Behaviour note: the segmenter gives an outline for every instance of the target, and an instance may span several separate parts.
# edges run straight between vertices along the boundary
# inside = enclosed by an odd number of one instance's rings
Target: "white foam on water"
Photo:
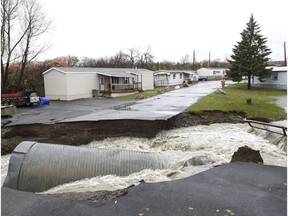
[[[5,180],[8,170],[9,162],[11,154],[10,156],[10,154],[8,155],[1,156],[1,186],[2,186]]]
[[[279,144],[273,144],[269,139],[265,139],[266,136],[273,136],[268,134],[263,136],[264,131],[253,130],[246,124],[235,124],[221,123],[208,126],[201,125],[170,130],[161,132],[154,139],[126,137],[109,138],[99,141],[94,141],[84,146],[92,148],[116,149],[131,150],[150,152],[158,152],[162,157],[167,169],[163,170],[145,170],[122,177],[112,175],[102,176],[77,181],[55,187],[43,193],[83,192],[89,191],[110,190],[114,190],[126,188],[132,185],[137,185],[141,180],[152,183],[157,182],[174,180],[190,176],[222,164],[229,163],[234,152],[240,147],[245,145],[255,150],[259,150],[265,165],[273,165],[287,167],[287,154]],[[1,176],[3,185],[3,179],[6,175],[7,171],[9,156],[1,156],[4,163],[0,163],[2,172]],[[192,164],[191,159],[199,158],[198,165]],[[284,144],[281,145],[287,146],[287,139],[284,140],[280,137]]]
[[[159,182],[167,181],[171,180],[166,176],[175,171],[165,169],[167,170],[154,170],[156,171],[148,170],[144,170],[140,172],[130,174],[129,176],[119,177],[121,176],[109,175],[96,177],[87,179],[89,178],[61,185],[53,188],[47,191],[43,192],[43,194],[48,194],[70,192],[79,192],[98,191],[103,190],[112,191],[126,188],[133,185],[138,185],[141,181],[150,182],[154,182],[152,183]]]
[[[234,152],[240,147],[246,145],[255,150],[259,150],[264,162],[264,164],[269,165],[286,166],[286,160],[287,156],[286,152],[280,149],[275,145],[271,144],[266,138],[248,132],[250,127],[246,124],[225,124],[221,123],[208,126],[198,126],[182,128],[161,132],[153,139],[134,138],[128,137],[109,138],[102,141],[94,141],[87,146],[97,148],[119,149],[143,151],[156,152],[160,152],[167,161],[167,166],[170,168],[179,168],[187,160],[196,156],[206,156],[215,162],[211,165],[217,165],[225,163],[229,163]]]

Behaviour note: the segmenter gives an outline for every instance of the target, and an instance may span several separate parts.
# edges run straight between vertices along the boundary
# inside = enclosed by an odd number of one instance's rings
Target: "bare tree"
[[[120,50],[120,51],[110,58],[110,63],[111,67],[127,67],[128,62],[127,57],[127,55]]]
[[[69,66],[67,67],[73,67],[78,66],[79,60],[77,56],[67,55],[69,56],[63,56],[55,58],[58,59],[64,62]]]
[[[154,57],[151,52],[151,48],[149,45],[146,50],[143,54],[144,62],[147,68],[153,61],[153,59]]]
[[[143,68],[144,66],[144,57],[140,50],[136,50],[137,61],[136,65],[138,66],[136,67],[140,67]]]
[[[10,62],[12,62],[12,54],[24,36],[24,34],[20,35],[20,39],[16,42],[18,43],[13,43],[12,39],[11,38],[11,33],[13,26],[14,21],[15,21],[18,14],[18,7],[20,3],[19,0],[12,1],[6,0],[1,0],[1,79],[2,77],[1,81],[2,93],[7,87],[8,75],[10,74],[6,72],[9,70]]]
[[[128,50],[128,54],[126,54],[128,59],[129,59],[131,63],[131,67],[132,69],[135,65],[136,60],[137,62],[137,50],[133,48],[129,48]]]
[[[136,50],[137,62],[137,66],[138,66],[142,68],[149,68],[149,64],[150,66],[153,62],[153,59],[154,57],[151,52],[151,48],[152,47],[148,46],[145,52],[141,52],[140,50]]]
[[[192,65],[190,58],[190,55],[187,54],[181,58],[180,61],[179,67],[182,69],[187,69],[185,70],[191,69]]]
[[[1,0],[1,69],[2,75],[1,86],[2,92],[6,92],[7,90],[9,80],[12,73],[15,73],[16,82],[14,87],[16,91],[19,90],[22,84],[24,72],[28,64],[47,48],[47,45],[39,45],[37,42],[42,34],[46,32],[52,22],[47,21],[40,5],[34,0]],[[13,64],[13,71],[11,68]]]
[[[79,65],[81,67],[97,67],[97,60],[93,58],[85,57],[81,59]]]
[[[190,55],[187,54],[181,58],[180,61],[181,64],[185,65],[191,62],[190,59]]]

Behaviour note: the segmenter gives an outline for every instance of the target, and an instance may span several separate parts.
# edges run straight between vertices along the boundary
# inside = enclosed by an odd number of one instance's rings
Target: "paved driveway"
[[[220,81],[210,81],[208,82],[201,82],[195,85],[189,87],[171,91],[157,96],[138,101],[132,105],[126,106],[124,110],[103,110],[94,112],[87,115],[80,116],[75,118],[65,119],[64,122],[87,121],[94,121],[112,119],[125,119],[148,120],[165,120],[182,112],[188,107],[197,102],[201,98],[213,92],[220,87]],[[230,84],[233,82],[227,82]]]
[[[17,108],[17,115],[12,118],[4,120],[2,118],[2,125],[4,121],[10,121],[7,125],[11,126],[25,124],[44,123],[42,124],[60,122],[66,119],[74,118],[80,116],[84,116],[91,113],[103,110],[112,110],[118,107],[124,106],[132,102],[125,101],[121,101],[103,98],[98,98],[96,99],[93,98],[89,99],[82,99],[71,101],[51,101],[49,105],[45,105],[34,107],[21,107]]]
[[[135,102],[127,101],[121,101],[110,99],[105,99],[101,98],[97,99],[83,99],[72,101],[51,101],[50,105],[44,105],[40,107],[17,108],[17,115],[9,120],[11,121],[8,125],[30,124],[37,123],[71,122],[84,121],[93,121],[117,119],[155,120],[167,119],[185,110],[186,108],[195,103],[201,98],[213,92],[220,87],[220,81],[207,81],[205,82],[200,82],[197,84],[189,87],[171,91],[157,96]],[[232,83],[228,81],[227,84]]]

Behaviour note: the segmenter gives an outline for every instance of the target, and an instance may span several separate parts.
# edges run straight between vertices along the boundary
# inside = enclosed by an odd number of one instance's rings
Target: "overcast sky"
[[[109,57],[121,50],[125,53],[129,47],[145,51],[149,45],[155,61],[178,61],[187,54],[192,58],[194,49],[197,61],[208,60],[211,51],[211,60],[218,59],[223,60],[231,55],[233,46],[240,40],[240,33],[245,27],[252,13],[262,29],[261,33],[268,38],[268,47],[272,50],[271,59],[276,60],[284,60],[283,44],[287,37],[287,15],[286,0],[262,1],[256,0],[133,0],[39,0],[46,14],[54,22],[45,40],[49,40],[51,46],[39,59],[48,59],[60,56],[72,55],[80,57],[86,56],[92,58]]]

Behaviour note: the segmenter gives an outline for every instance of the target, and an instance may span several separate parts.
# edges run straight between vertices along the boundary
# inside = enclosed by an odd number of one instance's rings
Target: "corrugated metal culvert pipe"
[[[58,185],[86,178],[104,175],[113,174],[123,176],[146,169],[151,169],[153,170],[165,168],[159,154],[155,153],[142,152],[123,150],[114,150],[90,148],[53,144],[30,142],[26,141],[20,143],[14,150],[11,155],[7,176],[3,185],[5,187],[22,191],[39,192],[47,190]]]

